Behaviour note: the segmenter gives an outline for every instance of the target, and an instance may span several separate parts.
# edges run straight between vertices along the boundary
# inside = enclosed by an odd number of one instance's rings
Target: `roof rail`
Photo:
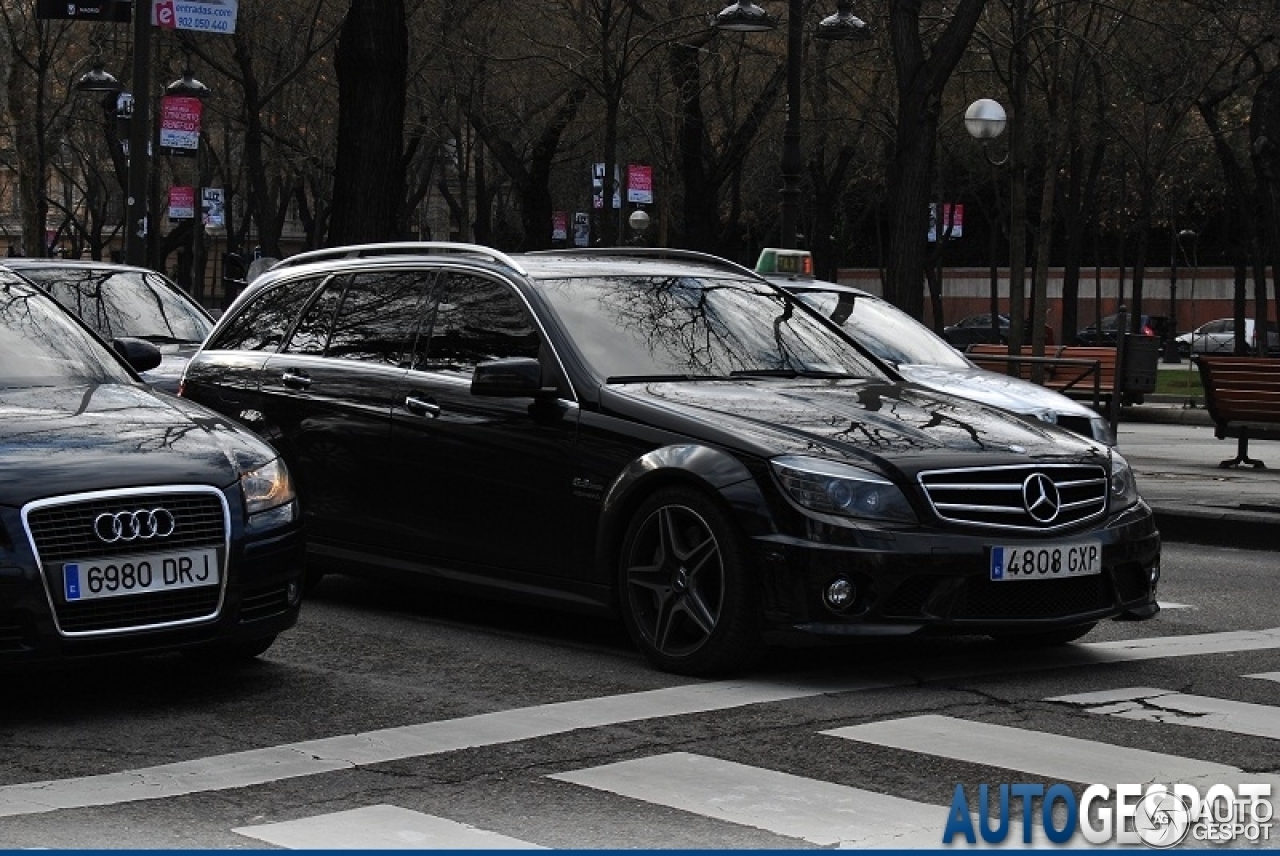
[[[758,278],[759,274],[752,269],[715,255],[698,251],[670,248],[635,247],[587,248],[578,247],[553,250],[543,250],[524,253],[529,256],[546,255],[581,255],[605,257],[629,257],[676,260],[703,264],[739,273],[744,273]]]
[[[355,259],[378,256],[451,254],[477,256],[510,268],[523,276],[527,271],[509,256],[492,248],[470,243],[434,241],[406,241],[401,242],[367,243],[325,248],[305,252],[285,258],[272,266],[272,270],[315,262],[342,259]]]

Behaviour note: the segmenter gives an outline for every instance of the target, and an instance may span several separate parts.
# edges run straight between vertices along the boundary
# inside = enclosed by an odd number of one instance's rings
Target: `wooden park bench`
[[[1012,362],[1018,364],[1018,376],[1025,380],[1034,380],[1035,367],[1040,367],[1040,384],[1074,398],[1089,400],[1094,408],[1100,410],[1114,393],[1116,373],[1116,349],[1107,347],[1086,347],[1066,346],[1046,347],[1043,357],[1033,357],[1030,345],[1021,346],[1020,356],[1012,356],[1005,344],[973,344],[966,349],[966,356],[981,368],[1007,375]]]
[[[1265,468],[1265,462],[1248,457],[1248,443],[1250,439],[1280,440],[1280,358],[1206,355],[1197,355],[1195,359],[1200,373],[1208,412],[1215,426],[1215,436],[1220,439],[1231,437],[1238,438],[1237,457],[1220,462],[1220,468],[1230,468],[1245,463],[1257,468]]]

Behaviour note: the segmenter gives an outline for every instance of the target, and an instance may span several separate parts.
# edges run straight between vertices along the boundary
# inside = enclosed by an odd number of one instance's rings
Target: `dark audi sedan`
[[[296,621],[302,594],[304,549],[300,517],[287,469],[270,446],[217,413],[151,389],[134,372],[159,363],[157,347],[139,340],[117,338],[110,349],[81,322],[40,291],[13,273],[0,272],[0,668],[75,661],[95,656],[182,650],[206,659],[255,658]]]
[[[660,669],[706,675],[744,668],[767,643],[784,639],[930,633],[994,635],[1015,645],[1070,642],[1104,619],[1155,615],[1160,538],[1124,458],[1102,443],[900,380],[814,311],[746,268],[704,254],[634,248],[506,255],[480,246],[421,243],[338,248],[288,258],[253,282],[188,364],[181,394],[247,423],[279,449],[295,476],[308,525],[310,554],[328,570],[377,575],[619,614],[640,650]]]

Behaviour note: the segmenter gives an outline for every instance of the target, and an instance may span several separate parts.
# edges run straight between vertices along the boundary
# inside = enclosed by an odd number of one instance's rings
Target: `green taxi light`
[[[762,274],[777,274],[812,277],[814,272],[812,256],[809,251],[774,248],[764,248],[761,252],[755,268],[756,272]]]

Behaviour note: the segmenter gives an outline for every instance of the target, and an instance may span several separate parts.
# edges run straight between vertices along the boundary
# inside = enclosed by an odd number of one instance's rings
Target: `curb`
[[[1222,509],[1191,505],[1171,506],[1152,506],[1157,526],[1164,541],[1172,543],[1186,543],[1251,550],[1276,550],[1280,543],[1280,514]]]

